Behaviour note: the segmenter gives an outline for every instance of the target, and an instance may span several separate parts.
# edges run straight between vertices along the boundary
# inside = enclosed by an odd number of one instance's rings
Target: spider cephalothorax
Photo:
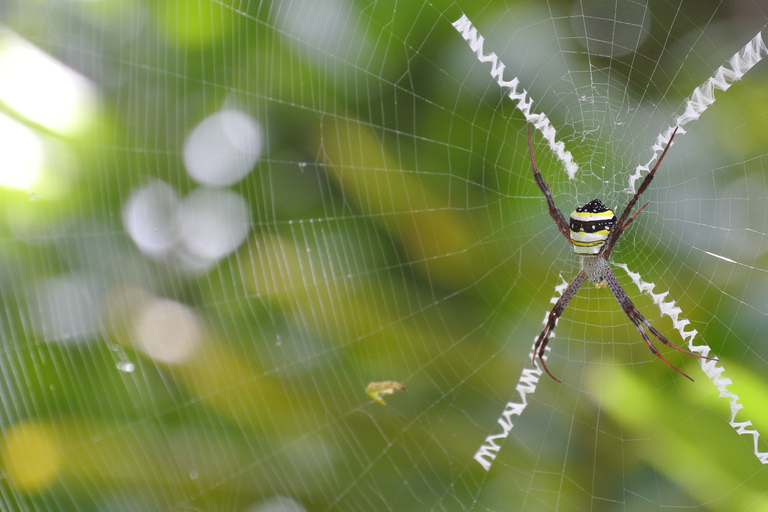
[[[554,202],[548,186],[544,181],[535,164],[530,135],[530,126],[527,126],[527,134],[530,157],[535,181],[547,200],[549,212],[562,234],[573,246],[574,251],[581,256],[581,270],[563,293],[547,317],[546,326],[536,341],[533,352],[534,362],[538,359],[543,369],[550,377],[559,382],[547,369],[543,357],[548,342],[558,319],[583,283],[588,280],[599,288],[608,287],[624,311],[636,327],[652,352],[674,370],[691,380],[693,379],[670,363],[660,354],[645,332],[644,327],[664,344],[686,354],[705,359],[715,359],[695,354],[677,346],[670,342],[641,315],[614,276],[607,261],[611,251],[620,236],[648,203],[644,204],[633,216],[629,217],[632,209],[643,192],[648,186],[666,153],[677,131],[675,128],[655,166],[644,179],[637,191],[625,208],[618,221],[613,211],[606,207],[600,200],[596,199],[575,210],[571,215],[569,224]]]

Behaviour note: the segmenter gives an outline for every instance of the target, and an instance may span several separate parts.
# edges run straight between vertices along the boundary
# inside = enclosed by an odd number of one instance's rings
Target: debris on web
[[[733,382],[722,374],[726,371],[719,360],[698,359],[703,372],[713,383],[719,392],[719,396],[728,400],[731,412],[729,422],[739,435],[751,436],[753,440],[753,451],[755,455],[762,464],[768,465],[768,452],[760,452],[759,447],[760,435],[750,420],[738,421],[736,417],[739,411],[743,408],[739,396],[727,388]],[[694,345],[693,341],[698,333],[694,328],[690,328],[690,321],[682,316],[682,310],[676,305],[675,301],[665,299],[670,292],[656,293],[652,292],[656,284],[643,281],[638,273],[631,272],[625,264],[614,263],[614,265],[624,270],[641,292],[651,297],[654,303],[659,307],[661,314],[671,318],[674,327],[686,342],[690,351],[705,357],[709,356],[711,349],[706,343]]]
[[[397,391],[403,391],[407,388],[399,382],[389,381],[383,382],[370,382],[366,387],[366,394],[373,400],[383,406],[387,405],[383,399],[383,395],[390,395]]]

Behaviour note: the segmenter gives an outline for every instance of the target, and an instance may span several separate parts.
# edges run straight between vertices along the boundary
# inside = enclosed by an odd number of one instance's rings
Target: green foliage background
[[[99,100],[84,132],[59,134],[2,105],[2,112],[30,126],[68,159],[49,158],[39,191],[0,190],[0,269],[3,466],[0,499],[5,510],[291,510],[298,502],[307,510],[652,510],[672,506],[695,510],[768,510],[768,471],[755,460],[750,443],[727,426],[728,407],[692,361],[671,353],[670,360],[697,378],[692,385],[654,359],[612,299],[599,290],[583,290],[561,322],[550,366],[565,384],[545,380],[488,474],[471,459],[513,392],[555,285],[575,274],[578,263],[558,235],[530,174],[523,117],[507,101],[450,24],[465,11],[516,76],[522,79],[586,173],[571,183],[540,141],[535,154],[563,211],[600,193],[608,204],[623,204],[625,180],[688,95],[765,24],[768,14],[751,2],[650,2],[650,35],[637,52],[613,60],[581,49],[570,31],[573,2],[445,2],[349,1],[332,18],[313,1],[255,2],[192,0],[38,1],[3,4],[2,24],[93,81]],[[653,201],[613,255],[667,290],[721,359],[756,428],[768,431],[768,349],[761,335],[768,321],[765,252],[739,253],[749,243],[765,247],[768,75],[764,62],[726,93],[671,151],[647,198]],[[247,179],[232,187],[251,207],[253,230],[239,250],[205,272],[189,273],[143,256],[128,236],[120,218],[130,191],[157,178],[184,196],[197,187],[185,171],[182,149],[190,129],[225,105],[235,105],[263,124],[266,152]],[[190,306],[205,326],[206,336],[194,356],[180,364],[157,363],[131,341],[134,307],[151,295]],[[41,280],[84,274],[91,286],[83,307],[95,312],[98,328],[82,341],[49,340],[37,326],[29,297]],[[291,9],[307,10],[340,30],[331,36],[285,21]],[[408,390],[386,397],[386,409],[364,395],[368,381],[401,381]],[[633,292],[637,305],[664,332],[672,332],[648,298]],[[718,229],[730,229],[720,249],[739,265],[707,257]],[[118,371],[125,359],[136,365],[133,372]]]

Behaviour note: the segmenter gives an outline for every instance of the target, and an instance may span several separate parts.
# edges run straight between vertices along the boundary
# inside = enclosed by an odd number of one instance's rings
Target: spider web
[[[760,2],[473,2],[294,0],[275,2],[102,0],[3,4],[0,37],[2,252],[0,507],[4,510],[212,510],[278,512],[349,510],[768,510],[768,347],[762,335],[768,322],[768,152],[768,52],[764,44],[768,14]],[[596,197],[620,212],[677,125],[679,133],[641,201],[651,201],[615,246],[610,262],[622,286],[644,316],[672,342],[719,360],[699,360],[657,344],[665,357],[696,380],[692,384],[654,357],[609,292],[585,285],[560,318],[546,353],[548,368],[564,382],[554,382],[531,363],[531,346],[550,307],[580,268],[578,260],[561,236],[532,177],[525,133],[530,122],[536,162],[564,214]]]

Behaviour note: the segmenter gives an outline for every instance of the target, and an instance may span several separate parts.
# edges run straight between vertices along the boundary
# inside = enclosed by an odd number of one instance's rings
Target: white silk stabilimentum
[[[647,164],[638,166],[630,177],[628,191],[634,193],[634,184],[645,173],[650,172],[650,166],[657,158],[677,125],[679,134],[686,133],[682,126],[696,120],[715,100],[715,89],[725,91],[768,54],[760,32],[703,84],[696,88],[684,104],[683,113],[676,118],[675,125],[669,127],[659,136],[652,148],[653,153]],[[462,16],[452,24],[468,44],[481,63],[491,62],[491,75],[502,89],[509,89],[508,97],[514,101],[527,120],[540,130],[553,152],[563,164],[569,177],[573,178],[579,169],[562,141],[556,141],[556,131],[546,115],[532,112],[533,102],[524,89],[518,92],[520,83],[518,77],[506,82],[503,77],[505,66],[493,51],[486,56],[483,52],[484,39],[466,16]],[[538,364],[524,367],[516,388],[519,398],[515,401],[508,402],[497,422],[501,430],[488,436],[473,457],[485,470],[489,470],[501,447],[514,425],[513,419],[520,416],[528,405],[528,397],[535,392],[543,371]],[[736,416],[743,407],[738,396],[727,388],[733,381],[723,376],[724,368],[719,361],[699,359],[702,370],[717,388],[721,396],[729,401],[731,412],[729,423],[739,435],[752,435],[755,455],[762,464],[768,464],[768,452],[759,451],[760,435],[749,420],[737,421]],[[686,330],[691,322],[681,317],[682,311],[673,301],[665,301],[668,292],[657,294],[653,293],[654,284],[643,281],[638,274],[631,272],[625,264],[617,264],[623,269],[642,292],[648,294],[659,307],[662,314],[671,317],[674,326],[693,352],[707,357],[711,350],[707,344],[694,345],[693,340],[698,332],[694,329]],[[569,284],[564,279],[549,302],[554,305]],[[548,346],[542,358],[546,361],[550,350]],[[528,360],[533,359],[535,339]],[[549,315],[547,311],[544,318],[545,326]]]
[[[653,153],[646,164],[638,165],[629,179],[629,185],[627,192],[634,193],[634,184],[644,174],[650,172],[650,167],[665,146],[676,126],[680,128],[677,135],[685,134],[686,130],[682,128],[685,124],[697,120],[700,116],[715,100],[715,89],[725,91],[735,82],[739,80],[756,64],[768,54],[768,50],[759,31],[753,39],[738,52],[732,56],[728,63],[720,66],[710,78],[700,86],[696,88],[685,102],[682,114],[677,117],[674,126],[670,126],[662,133],[658,135],[655,143],[652,148]]]
[[[505,66],[494,52],[487,55],[483,53],[484,38],[478,32],[466,15],[462,15],[459,19],[452,24],[476,54],[480,63],[491,62],[491,75],[502,89],[509,89],[508,97],[516,103],[516,108],[521,111],[527,121],[543,134],[544,139],[548,141],[551,150],[563,164],[570,179],[574,178],[579,169],[570,152],[566,150],[564,142],[556,140],[556,131],[545,114],[532,112],[533,101],[524,88],[518,92],[519,80],[516,76],[512,80],[506,81],[503,76]]]
[[[501,447],[501,443],[506,439],[514,425],[513,417],[519,417],[528,405],[527,397],[535,392],[540,378],[544,371],[536,364],[524,368],[515,389],[519,395],[518,401],[511,401],[507,403],[501,415],[497,421],[501,428],[501,432],[487,436],[484,442],[473,457],[488,472]],[[561,283],[555,287],[555,293],[549,302],[554,306],[569,284],[560,274]],[[538,336],[536,334],[527,359],[533,363],[534,350]],[[547,346],[542,357],[545,363],[551,350],[551,346]],[[549,313],[547,310],[541,325],[547,325]],[[556,334],[552,332],[550,339],[555,338]]]
[[[720,397],[725,398],[729,401],[731,413],[729,423],[738,434],[752,436],[755,455],[762,464],[768,464],[768,452],[760,452],[759,447],[760,435],[749,420],[736,421],[737,414],[743,407],[738,396],[726,388],[733,382],[723,375],[724,369],[721,362],[698,358],[702,370],[717,388]],[[673,323],[673,327],[677,330],[691,352],[707,357],[712,349],[706,344],[693,345],[693,341],[698,333],[695,329],[686,330],[691,323],[682,316],[682,311],[673,300],[666,301],[669,292],[653,293],[654,283],[643,281],[638,273],[631,272],[625,264],[613,264],[615,266],[623,269],[642,293],[648,294],[659,308],[662,315],[670,317]]]

